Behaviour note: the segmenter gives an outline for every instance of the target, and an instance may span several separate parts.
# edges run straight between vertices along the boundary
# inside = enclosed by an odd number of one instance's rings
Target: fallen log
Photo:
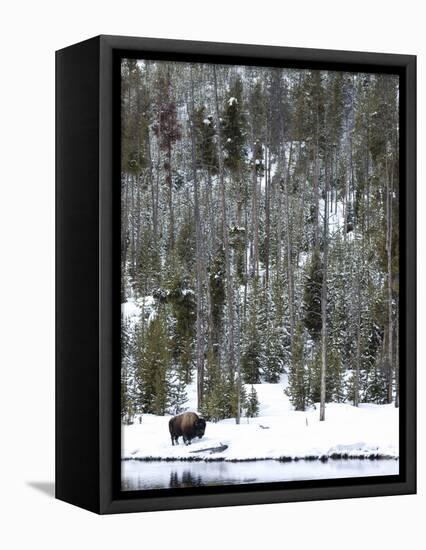
[[[220,446],[207,448],[190,451],[190,453],[197,453],[206,452],[210,451],[210,454],[221,452],[225,451],[228,447],[228,445],[221,444]]]

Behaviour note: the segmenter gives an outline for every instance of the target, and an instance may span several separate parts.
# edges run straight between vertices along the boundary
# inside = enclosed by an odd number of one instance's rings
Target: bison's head
[[[195,423],[195,431],[197,437],[202,438],[205,432],[206,422],[204,418],[198,418]]]

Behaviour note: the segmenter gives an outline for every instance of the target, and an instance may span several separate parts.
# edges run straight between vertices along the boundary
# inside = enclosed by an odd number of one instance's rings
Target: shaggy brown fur
[[[178,439],[181,435],[185,444],[189,445],[194,438],[197,437],[201,438],[205,433],[206,421],[195,413],[191,412],[186,412],[174,417],[169,420],[169,429],[172,441],[172,445],[178,444]]]

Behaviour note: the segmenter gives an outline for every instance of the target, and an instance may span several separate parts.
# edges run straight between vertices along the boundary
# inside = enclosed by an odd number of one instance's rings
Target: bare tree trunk
[[[257,166],[253,160],[252,175],[252,212],[253,234],[253,254],[251,259],[252,263],[252,275],[258,277],[259,273],[259,224],[258,201],[258,185]],[[254,143],[252,146],[253,150],[255,149]]]
[[[196,139],[193,125],[194,123],[194,87],[192,67],[191,65],[190,75],[191,73],[191,117],[190,124],[192,163],[192,170],[194,190],[194,206],[196,237],[196,286],[197,290],[196,323],[196,358],[197,380],[197,409],[201,409],[203,402],[204,376],[204,358],[203,325],[202,290],[203,271],[202,260],[203,256],[202,247],[202,242],[198,185],[198,181],[196,163]]]
[[[134,174],[131,178],[131,214],[130,218],[131,224],[130,223],[131,231],[131,255],[132,273],[133,278],[136,270],[136,255],[135,232],[135,188],[135,178]]]
[[[167,149],[167,170],[168,192],[168,196],[169,218],[169,247],[172,252],[174,245],[174,237],[175,233],[174,224],[174,218],[173,195],[172,168],[171,169],[172,156],[172,149],[170,144]]]
[[[126,173],[125,180],[124,201],[122,217],[123,221],[122,231],[121,238],[121,245],[123,268],[123,274],[126,273],[127,267],[127,251],[128,247],[127,243],[129,222],[129,215],[128,198],[129,190],[128,192],[129,182],[129,175]]]
[[[235,374],[235,354],[234,331],[234,302],[230,252],[228,230],[226,203],[226,194],[224,174],[224,167],[222,143],[222,137],[219,106],[216,67],[214,64],[213,67],[215,101],[216,119],[218,143],[219,155],[219,175],[221,195],[221,204],[223,228],[223,239],[225,251],[226,283],[227,310],[228,314],[228,321],[229,325],[228,329],[229,347],[228,351],[229,369],[231,377],[234,378]],[[236,423],[240,424],[240,411],[238,408],[236,416]],[[241,385],[240,380],[237,380],[237,392]],[[239,364],[238,369],[237,376],[240,376]],[[240,400],[240,395],[237,399]]]
[[[319,170],[318,147],[319,149],[318,142],[318,137],[316,143],[314,147],[314,167],[313,182],[315,201],[315,221],[314,225],[315,229],[315,239],[314,246],[318,246],[319,240]]]
[[[244,291],[243,314],[243,327],[245,328],[246,324],[247,310],[247,302],[248,280],[248,273],[249,269],[248,262],[248,216],[247,207],[248,185],[246,181],[245,188],[244,213],[244,229],[245,227],[244,238]]]
[[[328,251],[328,191],[329,187],[328,182],[328,174],[326,174],[325,179],[324,219],[324,229],[323,233],[324,237],[323,250],[323,275],[321,297],[321,308],[322,328],[321,332],[322,348],[321,374],[320,377],[320,421],[325,421],[325,415],[326,383],[327,355],[327,285]]]
[[[298,267],[300,258],[301,247],[303,242],[304,222],[305,201],[306,197],[306,184],[309,177],[309,165],[306,161],[305,175],[303,180],[303,184],[302,191],[300,199],[300,207],[298,223],[298,229],[299,237],[296,242],[297,242],[296,259],[296,267]]]
[[[386,241],[387,259],[387,277],[388,311],[388,356],[389,368],[388,391],[387,399],[390,404],[392,401],[393,377],[393,326],[392,303],[392,184],[389,180],[388,167],[386,158],[386,176],[387,198],[387,237]]]
[[[399,406],[400,397],[399,378],[399,304],[397,300],[396,315],[396,325],[395,330],[396,334],[395,367],[395,407],[398,408]]]
[[[293,270],[292,253],[291,232],[290,215],[289,196],[288,185],[290,177],[290,168],[292,159],[293,141],[291,141],[288,163],[286,174],[284,181],[285,202],[286,232],[287,256],[288,289],[289,310],[291,343],[293,345],[293,340],[295,325],[294,302],[294,283]]]
[[[277,204],[277,214],[278,212],[276,223],[277,242],[276,259],[276,268],[277,276],[280,277],[282,276],[282,266],[281,262],[282,258],[281,253],[282,255],[282,193],[278,183],[277,196],[276,200]]]
[[[354,406],[358,408],[359,402],[359,391],[360,373],[361,351],[361,330],[360,305],[358,302],[357,309],[357,330],[356,335],[357,333],[356,340],[356,367],[355,371],[354,392]]]
[[[269,285],[269,265],[270,229],[270,173],[271,169],[270,164],[269,138],[268,136],[265,151],[265,226],[266,224],[265,231],[265,279],[266,289]],[[267,126],[267,137],[269,131]]]
[[[344,199],[344,214],[343,233],[343,237],[345,244],[347,240],[348,226],[349,216],[348,218],[349,210],[349,192],[350,194],[349,185],[349,178],[346,178],[345,186]],[[351,164],[352,162],[352,138],[351,140],[350,148],[350,152]]]
[[[140,246],[141,224],[141,218],[142,218],[141,214],[143,210],[142,201],[141,187],[142,183],[141,179],[139,179],[137,184],[136,193],[136,233],[135,240],[136,260],[135,267],[138,263],[138,253]]]
[[[214,201],[213,199],[212,180],[211,174],[209,169],[207,176],[207,188],[208,210],[209,223],[210,235],[210,251],[212,254],[215,248],[216,238],[215,208]]]
[[[159,210],[160,190],[161,155],[160,137],[161,133],[161,117],[159,117],[159,127],[157,141],[157,155],[156,170],[155,191],[154,195],[155,210],[158,215]],[[161,232],[164,230],[161,226]],[[161,221],[162,216],[160,216]]]
[[[236,311],[237,317],[236,321],[237,337],[237,390],[237,408],[236,423],[238,424],[240,423],[241,409],[242,404],[241,401],[241,388],[242,384],[241,377],[241,356],[240,343],[241,339],[240,332],[241,334],[240,311],[239,296],[237,296],[236,305]]]
[[[151,153],[151,147],[149,133],[148,133],[146,141],[146,148],[148,159],[148,165],[149,181],[151,192],[152,223],[153,229],[153,238],[155,243],[158,243],[158,205],[156,199],[156,192],[154,182],[153,169]]]
[[[148,159],[148,165],[149,183],[151,191],[152,224],[153,228],[153,238],[155,243],[158,243],[158,200],[157,198],[158,192],[154,183],[153,164],[152,154],[151,149],[151,144],[150,131],[147,129],[145,141],[145,146]],[[150,70],[148,65],[146,68],[146,76],[148,82],[150,79]],[[158,178],[158,172],[157,175]]]

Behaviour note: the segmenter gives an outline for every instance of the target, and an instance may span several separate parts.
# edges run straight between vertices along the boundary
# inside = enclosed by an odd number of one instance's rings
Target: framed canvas
[[[56,198],[56,497],[98,513],[111,513],[415,493],[416,481],[416,56],[106,36],[100,36],[58,51],[56,55]]]

